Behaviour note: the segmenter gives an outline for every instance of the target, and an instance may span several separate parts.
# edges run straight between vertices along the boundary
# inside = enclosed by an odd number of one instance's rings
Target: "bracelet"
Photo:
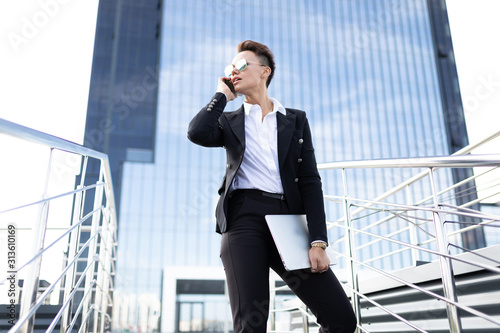
[[[327,246],[327,244],[323,242],[315,242],[311,244],[311,247],[319,247],[325,250],[326,250]]]

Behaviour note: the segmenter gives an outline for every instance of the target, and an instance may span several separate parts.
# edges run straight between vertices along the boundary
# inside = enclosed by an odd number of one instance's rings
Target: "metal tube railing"
[[[90,185],[82,187],[78,187],[77,189],[59,194],[54,196],[49,197],[30,203],[0,211],[0,214],[11,212],[15,210],[19,210],[24,208],[28,208],[28,207],[46,203],[51,201],[57,199],[65,197],[92,189],[96,188],[100,186],[104,186],[104,184],[98,185],[100,184],[92,184],[94,185]],[[47,228],[47,230],[48,230],[52,228]]]
[[[79,313],[81,312],[84,307],[84,303],[88,298],[88,296],[92,294],[92,288],[97,285],[96,284],[96,280],[94,279],[88,286],[88,290],[86,286],[86,288],[84,294],[83,300],[80,304],[75,312],[75,316],[70,324],[70,325],[67,331],[72,332],[72,330],[77,321]],[[93,308],[93,306],[86,310],[88,311],[84,314],[82,314],[83,318],[87,318],[87,314],[89,313],[91,308]],[[86,321],[82,321],[81,326],[82,329],[85,330]]]
[[[27,313],[31,307],[36,301],[36,297],[38,290],[40,267],[41,263],[41,259],[39,256],[29,267],[29,272],[24,282],[26,286],[24,289],[20,306],[20,314]],[[39,214],[38,223],[36,223],[34,228],[35,240],[31,253],[34,257],[43,247],[45,238],[45,233],[47,225],[49,202],[44,202],[39,209]],[[46,175],[45,183],[42,197],[46,197],[48,189],[53,154],[53,150],[51,148],[50,152]],[[34,321],[34,316],[28,320],[28,322],[21,328],[21,332],[26,333],[33,331]]]
[[[59,150],[90,157],[98,160],[107,161],[108,159],[107,155],[105,154],[80,145],[73,142],[44,133],[0,118],[0,132],[20,139],[53,148]],[[110,180],[111,178],[105,177]]]
[[[404,318],[393,311],[392,311],[386,307],[363,294],[359,292],[348,286],[346,287],[352,292],[356,294],[360,297],[376,306],[380,309],[392,316],[396,318],[403,323],[419,332],[424,333],[429,333],[429,332],[422,329],[417,326]],[[359,326],[359,324],[358,323],[358,328],[362,329],[367,332],[369,332]]]
[[[110,167],[107,155],[68,141],[4,120],[0,118],[0,133],[48,147],[50,152],[46,175],[46,181],[41,200],[4,209],[0,214],[11,213],[32,206],[39,206],[39,222],[34,223],[34,247],[31,258],[16,271],[27,273],[24,281],[19,318],[8,332],[33,332],[36,312],[61,281],[64,281],[64,299],[58,313],[49,326],[49,332],[55,328],[61,317],[61,332],[72,330],[76,323],[78,316],[82,316],[80,331],[88,331],[86,324],[91,315],[94,314],[94,333],[99,325],[100,332],[104,331],[105,322],[109,321],[107,311],[113,290],[112,283],[115,257],[116,239],[116,215]],[[53,160],[55,150],[79,155],[83,157],[80,166],[80,184],[77,189],[56,195],[47,196]],[[57,243],[66,239],[70,239],[67,261],[61,273],[41,295],[37,297],[39,276],[44,254]],[[48,208],[52,201],[64,197],[73,197],[72,224],[69,228],[47,228]],[[84,185],[89,157],[100,162],[99,180],[96,184]],[[65,231],[48,245],[43,246],[46,230],[57,230]],[[94,203],[93,211],[82,217],[85,196],[93,195]],[[88,247],[88,256],[85,260],[87,266],[80,272],[76,264]],[[79,304],[75,304],[75,297],[80,291],[79,285],[85,280],[83,296]],[[90,236],[84,244],[80,244],[80,235],[84,232],[90,232]],[[90,229],[82,224],[90,218],[92,222]],[[93,279],[96,263],[98,271],[98,279]],[[81,274],[79,281],[74,282],[77,274]],[[20,228],[26,232],[32,228]],[[74,305],[77,312],[71,311]],[[104,196],[106,204],[102,204]]]
[[[373,237],[379,238],[383,240],[407,247],[408,248],[413,248],[433,255],[440,256],[458,261],[467,264],[486,270],[490,271],[494,273],[500,274],[500,268],[497,267],[476,262],[470,262],[449,254],[444,253],[434,250],[426,248],[416,245],[393,239],[383,236],[350,227],[352,231],[364,234]],[[348,227],[342,226],[344,228]]]
[[[370,160],[366,160],[346,162],[340,162],[324,163],[318,164],[318,170],[336,169],[381,168],[410,168],[414,169],[423,168],[461,168],[484,167],[500,166],[499,154],[482,154],[480,155],[455,155],[439,157],[430,157],[410,158],[400,159],[396,158],[392,159]],[[403,186],[408,186],[405,182]],[[428,170],[424,173],[427,174]]]
[[[432,212],[434,219],[435,232],[437,243],[438,251],[432,251],[409,244],[403,244],[405,249],[417,249],[421,251],[433,252],[439,256],[441,268],[444,293],[445,294],[449,325],[451,332],[462,332],[462,327],[458,309],[464,310],[495,324],[499,324],[499,322],[491,317],[477,311],[471,308],[458,303],[457,293],[455,289],[454,276],[451,261],[458,258],[448,254],[448,249],[449,243],[447,239],[447,234],[444,228],[444,220],[440,215],[453,213],[457,216],[472,216],[482,218],[486,216],[473,211],[466,212],[458,211],[459,206],[446,205],[449,208],[457,209],[453,212],[442,210],[445,205],[441,205],[438,199],[438,193],[445,193],[445,190],[438,192],[435,187],[436,183],[432,166],[426,173],[429,177],[433,195],[434,207],[430,208],[388,203],[376,200],[358,200],[367,203],[361,209],[374,209],[374,205],[391,205],[401,209],[405,209],[411,211],[419,210]],[[434,166],[449,167],[470,167],[478,165],[485,166],[497,166],[500,162],[500,155],[486,155],[480,157],[478,162],[478,156],[454,158],[428,159],[416,163],[417,167],[428,166],[427,163]],[[376,240],[383,240],[391,242],[402,243],[389,238],[400,232],[400,230],[389,233],[388,237],[382,237],[365,231],[377,224],[382,222],[380,220],[362,228],[363,230],[353,228],[352,232],[357,233],[369,234]],[[361,166],[380,167],[401,167],[401,160],[375,162],[371,161],[359,163],[355,163],[355,167]],[[349,255],[343,255],[350,260],[362,265],[366,265],[367,260],[362,263]],[[500,270],[495,267],[486,265],[482,268],[500,273]],[[335,165],[341,170],[344,178],[345,168],[344,163]],[[498,216],[491,216],[490,222],[499,220]],[[350,287],[354,293],[359,294],[359,289],[354,287]],[[465,229],[469,229],[480,227],[480,225],[476,224]],[[356,198],[348,198],[353,202],[358,201]],[[393,218],[387,218],[381,219],[387,221]],[[463,229],[455,233],[465,232]],[[477,265],[476,263],[466,262],[469,264]],[[468,203],[460,206],[470,206]],[[451,163],[457,160],[457,164]],[[346,235],[346,241],[350,241]],[[409,167],[408,164],[403,167]],[[486,223],[480,223],[482,226]],[[475,200],[479,202],[481,199]],[[377,260],[384,256],[380,256]],[[491,197],[497,194],[492,194]]]
[[[441,272],[445,297],[456,302],[458,301],[452,264],[451,259],[444,256],[448,254],[448,247],[449,243],[443,220],[440,213],[434,211],[433,218],[436,236],[435,237],[439,253],[441,251],[440,260]],[[448,302],[447,304],[448,319],[450,327],[450,331],[453,333],[460,333],[462,330],[461,319],[457,308]],[[434,201],[434,208],[439,209],[439,203],[436,192],[436,186],[433,171],[431,167],[429,174],[430,184],[432,190]]]
[[[345,243],[345,250],[351,258],[355,258],[355,249],[354,236],[352,232],[350,213],[350,205],[348,192],[347,185],[347,181],[344,168],[342,171],[343,188],[344,196],[344,204],[343,206],[345,219],[344,219],[346,228]],[[354,290],[359,290],[358,278],[356,266],[351,261],[347,261],[349,274],[349,280]],[[351,300],[353,304],[357,322],[360,322],[360,307],[359,300],[357,294],[353,293],[351,295]]]
[[[62,234],[55,240],[50,244],[44,247],[44,249],[36,254],[35,256],[30,259],[20,267],[18,268],[18,272],[19,271],[26,267],[35,260],[44,254],[48,250],[57,243],[64,238],[76,228],[78,227],[95,213],[95,212],[100,210],[103,206],[102,206],[91,212],[84,217],[79,221],[77,225],[75,225],[68,229]],[[1,283],[3,283],[7,280],[5,279],[1,281],[0,282]],[[82,249],[83,245],[79,247]]]
[[[116,207],[113,193],[113,189],[111,171],[109,164],[108,156],[105,154],[66,140],[38,131],[20,125],[0,118],[0,133],[2,133],[28,141],[47,146],[59,150],[81,155],[85,157],[84,166],[85,168],[87,159],[90,158],[96,159],[101,161],[106,185],[108,192],[106,196],[109,201],[109,207],[114,212]],[[114,218],[116,221],[116,213]]]
[[[93,314],[93,313],[95,309],[94,305],[92,305],[89,310],[87,314],[82,320],[82,325],[79,330],[78,333],[82,332],[83,328],[84,328],[83,323],[87,323],[88,319],[89,319],[91,314]]]
[[[89,245],[88,259],[87,266],[92,266],[87,273],[85,289],[90,288],[91,282],[93,285],[94,271],[94,266],[92,258],[96,257],[97,249],[97,238],[95,238],[90,247]],[[92,220],[91,231],[90,237],[92,237],[98,234],[98,229],[100,222],[101,214],[94,213]],[[103,194],[102,187],[99,187],[97,192],[94,198],[94,212],[97,206],[98,208],[102,203]],[[84,299],[82,316],[86,317],[87,312],[90,304],[90,299]],[[84,332],[86,323],[82,323]],[[98,183],[102,183],[102,181],[98,181]],[[102,180],[102,173],[100,178]]]
[[[65,314],[68,307],[70,305],[73,298],[78,290],[78,288],[83,281],[85,277],[85,275],[89,270],[91,267],[90,265],[85,268],[77,282],[75,283],[75,287],[72,289],[67,301],[63,303],[61,308],[57,314],[56,315],[51,324],[47,330],[49,332],[53,330],[57,324],[57,323],[61,317]],[[62,324],[61,325],[61,331],[67,332],[67,328],[68,327]],[[94,263],[97,259],[94,257],[91,262]],[[90,241],[87,243],[90,244]],[[70,320],[71,324],[72,320]]]
[[[37,310],[43,303],[43,302],[47,297],[53,290],[56,285],[56,283],[60,281],[64,275],[72,266],[81,255],[84,251],[78,253],[74,259],[69,263],[63,271],[63,275],[62,273],[49,288],[47,288],[45,292],[40,296],[35,304],[25,313],[20,315],[20,317],[16,323],[8,332],[17,332],[35,315]]]
[[[378,168],[383,167],[392,168],[397,167],[398,160],[401,167],[417,167],[415,166],[410,166],[413,159],[386,159],[384,160],[379,160],[375,163],[371,163],[374,161],[362,161],[342,162],[324,163],[318,164],[318,170],[337,169],[366,168]],[[410,185],[425,177],[428,173],[428,169],[423,171],[376,197],[372,200],[380,201],[406,188]],[[463,155],[469,153],[475,149],[495,139],[500,136],[500,130],[487,136],[483,139],[475,143],[470,144],[451,155],[452,156]],[[426,168],[431,167],[431,164],[425,164],[425,158],[419,158]],[[357,214],[364,209],[362,208],[352,212],[352,216]],[[431,161],[429,158],[427,162]],[[446,165],[440,164],[444,167]]]
[[[477,269],[499,274],[498,261],[491,259],[492,264],[486,264],[488,258],[450,242],[448,239],[468,231],[488,226],[498,226],[500,215],[490,214],[467,208],[481,203],[485,200],[500,195],[499,187],[500,183],[490,181],[488,187],[491,193],[475,197],[478,186],[464,187],[489,174],[500,166],[500,154],[466,155],[483,144],[500,136],[499,131],[479,142],[468,146],[450,156],[324,163],[318,165],[319,170],[335,169],[342,173],[343,196],[325,195],[325,200],[342,205],[339,209],[339,218],[332,222],[328,222],[328,230],[339,227],[346,229],[343,238],[346,243],[345,252],[338,254],[347,259],[348,289],[351,290],[354,310],[359,313],[358,297],[373,304],[377,303],[359,291],[356,267],[361,266],[366,268],[441,301],[445,302],[448,315],[448,324],[451,332],[462,332],[462,327],[459,309],[500,327],[500,321],[458,301],[454,280],[454,274],[452,262],[456,261],[464,265],[471,265]],[[394,255],[399,255],[406,250],[411,250],[412,263],[416,264],[420,259],[420,253],[437,256],[440,265],[444,296],[421,288],[390,273],[367,264]],[[426,169],[370,200],[348,196],[347,181],[346,171],[352,169],[374,169],[372,168],[401,169],[399,168]],[[490,170],[476,172],[472,176],[444,188],[437,188],[436,170],[443,170],[445,177],[439,181],[439,186],[451,180],[446,169],[457,168],[475,168],[490,166]],[[398,244],[401,248],[362,260],[356,258],[356,252],[369,248],[381,242]],[[367,230],[398,220],[408,223],[407,227],[392,228],[383,236]],[[423,187],[422,179],[429,178],[431,195],[424,198],[415,197],[411,187],[418,183],[419,188]],[[418,331],[426,332],[412,323],[378,303],[378,307]],[[357,223],[373,215],[384,213],[389,215],[358,227]],[[398,202],[386,202],[387,198],[404,192],[406,200],[405,205]],[[469,194],[475,194],[473,200],[465,203],[461,200],[459,205],[453,205],[448,202]],[[464,259],[449,252],[450,246],[472,254]],[[354,246],[354,235],[362,235],[370,237],[370,241]],[[448,224],[460,226],[460,228],[449,231],[444,227]],[[408,234],[410,243],[396,239]],[[357,329],[364,332],[369,331],[360,324]],[[435,244],[436,249],[422,247]],[[472,218],[477,220],[462,221],[463,218]],[[426,237],[419,240],[418,233],[422,234]],[[431,225],[435,226],[433,231],[427,228]],[[359,214],[368,210],[368,214]],[[334,244],[339,245],[340,238]],[[476,260],[475,255],[481,260]]]
[[[447,298],[431,291],[425,289],[415,284],[409,282],[392,274],[368,265],[361,261],[351,258],[344,254],[339,252],[335,252],[340,256],[344,257],[348,260],[354,261],[354,262],[378,273],[400,283],[434,298],[445,302],[470,313],[475,315],[488,321],[496,325],[500,326],[500,322],[491,316],[485,314],[471,307],[460,304],[456,301]],[[359,293],[359,289],[357,292]]]
[[[79,251],[79,247],[81,228],[81,224],[77,221],[81,219],[81,215],[83,207],[83,192],[77,192],[75,199],[72,224],[77,225],[77,227],[73,229],[70,235],[70,242],[68,250],[68,258],[73,258]],[[74,288],[74,279],[76,278],[77,270],[77,265],[73,265],[69,271],[66,275],[64,290],[63,304],[67,303],[72,291]],[[61,333],[63,333],[69,322],[71,321],[70,316],[69,309],[66,309],[62,316],[61,325]],[[84,185],[80,184],[77,188],[80,188]]]

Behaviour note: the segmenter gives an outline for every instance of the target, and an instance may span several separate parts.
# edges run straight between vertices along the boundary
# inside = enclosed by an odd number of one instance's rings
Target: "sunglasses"
[[[232,71],[235,69],[239,71],[240,72],[245,70],[249,64],[253,64],[247,62],[246,59],[240,59],[233,66],[233,64],[226,66],[224,72],[227,78],[232,76]],[[258,65],[262,66],[267,67],[264,65],[260,64]]]

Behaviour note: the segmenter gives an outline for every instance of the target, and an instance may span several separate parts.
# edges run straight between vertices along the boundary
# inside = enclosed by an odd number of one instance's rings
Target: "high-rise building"
[[[130,0],[103,0],[99,4],[94,51],[84,143],[88,147],[108,154],[111,165],[117,206],[120,205],[122,181],[122,166],[127,160],[151,164],[154,160],[154,153],[157,107],[158,73],[160,51],[161,7],[161,0],[134,1]]]
[[[460,132],[450,132],[450,120],[463,118],[452,52],[450,36],[441,28],[447,24],[442,15],[432,15],[431,6],[443,6],[445,2],[429,0],[354,0],[314,1],[202,0],[162,1],[101,0],[100,4],[85,144],[109,154],[119,203],[119,249],[115,287],[115,329],[178,331],[222,331],[227,322],[227,310],[219,252],[220,236],[215,233],[214,211],[225,166],[224,150],[198,147],[187,140],[186,133],[189,121],[211,98],[225,66],[231,62],[239,42],[250,38],[268,45],[275,55],[276,72],[268,92],[285,106],[306,110],[310,122],[318,162],[387,158],[447,155],[466,143],[466,130],[459,124]],[[369,193],[397,184],[400,176],[376,177],[362,173],[353,191]],[[324,192],[338,188],[340,179],[325,172],[322,176]],[[241,98],[227,104],[226,110],[234,110],[243,103]],[[397,268],[400,263],[388,262],[388,268]],[[334,208],[328,208],[327,215],[335,215]],[[457,85],[444,87],[450,80]]]

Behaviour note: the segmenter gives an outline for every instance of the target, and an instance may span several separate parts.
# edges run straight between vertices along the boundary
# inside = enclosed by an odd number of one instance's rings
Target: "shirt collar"
[[[273,112],[279,112],[286,116],[286,110],[279,101],[274,98],[271,97],[270,99],[273,104]],[[259,106],[255,104],[250,104],[246,102],[244,102],[244,110],[246,115],[249,115],[251,109]]]

